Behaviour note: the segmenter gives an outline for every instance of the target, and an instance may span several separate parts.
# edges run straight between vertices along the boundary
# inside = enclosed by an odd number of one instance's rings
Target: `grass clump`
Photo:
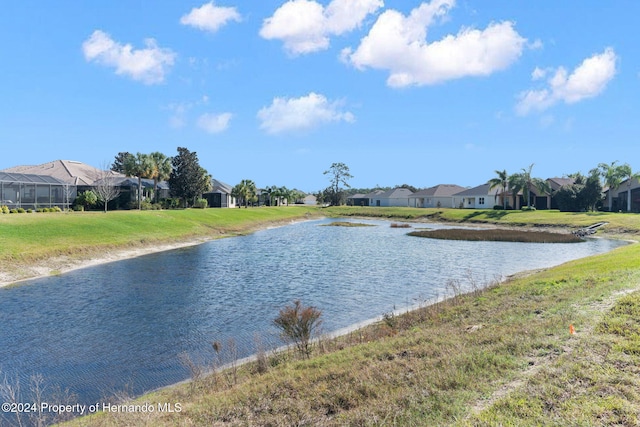
[[[361,223],[342,221],[336,221],[326,224],[322,224],[322,226],[326,226],[345,227],[364,227],[375,226],[372,224]]]
[[[426,230],[416,231],[408,233],[411,236],[448,240],[487,241],[521,242],[534,243],[573,243],[582,242],[582,239],[572,234],[565,234],[540,231],[528,231],[508,229],[438,229],[436,230]]]
[[[405,223],[393,223],[389,226],[392,228],[409,228],[413,227],[409,224]]]

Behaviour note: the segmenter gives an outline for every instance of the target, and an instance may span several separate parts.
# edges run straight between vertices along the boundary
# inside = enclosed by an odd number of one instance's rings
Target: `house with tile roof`
[[[10,174],[20,174],[28,176],[41,176],[50,177],[70,186],[72,196],[69,201],[71,205],[74,201],[78,194],[94,188],[97,183],[104,179],[107,173],[114,185],[120,188],[120,195],[109,203],[109,209],[116,209],[129,208],[131,202],[137,200],[138,188],[138,180],[117,172],[102,170],[81,162],[72,160],[56,160],[51,162],[35,165],[16,166],[0,171]],[[143,200],[153,194],[154,184],[153,179],[141,179],[141,188]],[[164,181],[157,184],[160,199],[169,197],[169,185]]]
[[[104,173],[102,170],[78,161],[68,160],[55,160],[55,161],[44,163],[39,165],[17,166],[9,168],[3,170],[3,172],[41,175],[50,176],[58,179],[72,185],[90,187],[94,182],[102,177]],[[121,173],[116,175],[124,177]]]

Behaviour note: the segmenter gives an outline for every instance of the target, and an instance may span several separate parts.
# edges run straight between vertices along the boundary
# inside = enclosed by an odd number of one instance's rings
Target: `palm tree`
[[[513,200],[513,208],[516,209],[518,208],[519,204],[517,201],[518,195],[520,193],[524,190],[526,186],[526,182],[522,173],[516,173],[508,176],[508,187],[511,192]]]
[[[268,206],[272,206],[272,194],[274,190],[275,186],[270,186],[272,187],[267,187],[261,192],[265,195],[264,204]]]
[[[137,198],[139,211],[141,208],[142,191],[141,178],[151,178],[153,167],[149,155],[137,152],[135,156],[132,155],[126,158],[123,167],[125,175],[129,177],[137,177],[138,181],[138,187]]]
[[[257,189],[255,184],[252,180],[248,180],[244,179],[232,189],[232,196],[236,197],[237,199],[242,200],[247,209],[249,202],[255,198]]]
[[[613,196],[612,194],[614,189],[620,186],[625,176],[630,175],[631,173],[631,169],[628,164],[616,166],[617,160],[610,163],[612,164],[601,163],[598,165],[598,169],[604,181],[604,185],[609,188],[609,200],[608,207],[610,212],[612,209],[612,200]]]
[[[151,163],[151,177],[154,181],[154,193],[155,203],[159,202],[159,194],[157,190],[158,182],[167,180],[170,176],[172,169],[171,161],[171,157],[166,157],[163,153],[159,152],[153,152],[149,155],[149,159]]]
[[[491,179],[486,183],[490,185],[489,189],[490,191],[494,188],[498,187],[502,188],[502,193],[503,207],[506,211],[506,191],[509,183],[508,179],[509,177],[506,170],[500,171],[496,170],[497,177]],[[497,193],[496,196],[497,198]]]
[[[551,193],[551,188],[547,181],[537,178],[531,176],[532,169],[534,165],[533,162],[527,169],[523,168],[521,173],[512,175],[509,180],[509,186],[514,193],[514,199],[518,191],[522,190],[526,192],[527,206],[529,209],[531,206],[531,191],[536,190],[540,193]]]
[[[287,206],[290,196],[290,191],[287,187],[283,186],[284,187],[279,187],[278,192],[279,196],[278,201],[278,206],[282,206],[283,205],[285,200],[287,201]]]

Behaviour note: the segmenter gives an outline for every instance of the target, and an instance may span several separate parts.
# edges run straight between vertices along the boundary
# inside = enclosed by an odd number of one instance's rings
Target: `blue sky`
[[[281,185],[313,192],[329,185],[323,173],[334,161],[350,166],[353,187],[389,186],[406,183],[423,188],[445,182],[471,187],[492,178],[497,168],[513,173],[535,162],[533,174],[542,178],[589,170],[601,162],[628,162],[636,172],[639,168],[640,54],[637,25],[640,3],[634,0],[598,1],[591,0],[543,1],[454,0],[412,1],[353,0],[160,1],[93,0],[89,2],[4,0],[0,23],[0,168],[65,159],[81,161],[98,167],[111,161],[119,151],[174,154],[179,145],[197,152],[201,163],[214,177],[231,184],[250,178],[259,186]]]

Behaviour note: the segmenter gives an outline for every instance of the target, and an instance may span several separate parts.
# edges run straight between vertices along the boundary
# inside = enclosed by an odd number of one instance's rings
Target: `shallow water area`
[[[237,358],[245,357],[255,352],[257,341],[268,348],[282,345],[272,321],[280,308],[296,299],[323,310],[323,330],[330,332],[377,317],[384,313],[404,309],[445,296],[447,280],[459,280],[464,285],[470,277],[479,285],[520,271],[550,267],[574,259],[608,251],[625,243],[603,239],[589,239],[583,243],[563,244],[446,241],[409,237],[407,229],[393,228],[388,221],[356,220],[376,227],[319,227],[336,220],[324,219],[260,231],[250,235],[213,241],[204,244],[74,271],[63,275],[34,280],[25,285],[0,289],[0,371],[10,379],[18,379],[25,389],[32,375],[41,374],[49,386],[68,390],[76,396],[74,403],[92,403],[111,400],[115,391],[135,395],[187,379],[190,372],[180,360],[185,353],[197,364],[209,364],[216,358],[210,342],[219,341],[226,350],[230,338],[237,344]],[[438,224],[429,224],[433,228],[446,228]]]

